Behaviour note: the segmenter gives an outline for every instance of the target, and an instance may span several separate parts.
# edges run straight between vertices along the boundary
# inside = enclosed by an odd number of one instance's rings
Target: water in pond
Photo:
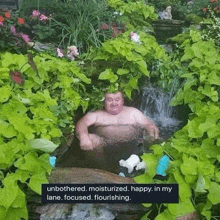
[[[159,88],[149,87],[143,88],[142,95],[140,110],[143,114],[154,122],[159,129],[161,138],[166,139],[172,136],[174,132],[178,130],[184,122],[177,118],[177,108],[175,107],[170,106],[170,101],[172,97],[172,93],[168,94],[167,94]]]

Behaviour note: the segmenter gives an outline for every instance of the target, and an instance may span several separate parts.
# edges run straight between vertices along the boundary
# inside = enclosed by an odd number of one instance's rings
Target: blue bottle
[[[165,170],[166,171],[169,165],[170,160],[168,156],[167,155],[163,155],[165,156],[162,156],[158,162],[158,164],[156,170],[157,175],[166,176]]]
[[[49,156],[49,162],[53,168],[54,166],[55,168],[56,158],[55,156]]]

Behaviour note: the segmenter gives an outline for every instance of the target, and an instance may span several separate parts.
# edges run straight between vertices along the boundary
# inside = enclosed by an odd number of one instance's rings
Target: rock
[[[119,175],[105,171],[97,169],[83,168],[77,168],[74,167],[70,168],[57,168],[53,170],[51,175],[47,177],[50,183],[64,183],[79,184],[100,183],[119,183],[117,184],[124,183],[135,183],[133,179],[128,178],[119,176]]]
[[[29,220],[35,219],[46,220],[88,220],[125,220],[123,219],[132,220],[139,220],[143,214],[149,211],[149,209],[141,205],[142,204],[118,203],[114,204],[106,203],[82,204],[84,203],[70,204],[62,204],[57,203],[51,204],[41,204],[41,197],[32,191],[29,191],[27,199],[28,203],[29,216]],[[108,183],[117,184],[133,184],[135,183],[133,179],[119,176],[116,174],[96,169],[82,168],[77,168],[73,167],[71,168],[57,168],[53,170],[50,176],[48,176],[49,183],[53,184],[57,183],[76,184]]]

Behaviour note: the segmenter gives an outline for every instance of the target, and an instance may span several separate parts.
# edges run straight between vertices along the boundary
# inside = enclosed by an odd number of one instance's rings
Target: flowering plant
[[[51,26],[51,19],[52,19],[51,15],[48,16],[37,10],[33,10],[31,16],[29,16],[29,23],[32,27],[33,28],[32,33],[33,36],[36,41],[51,43],[56,37],[56,33],[55,29]]]
[[[130,35],[131,40],[136,42],[141,43],[140,41],[140,37],[137,33],[133,32],[131,32]]]
[[[19,53],[26,51],[26,45],[30,40],[28,35],[26,34],[28,26],[27,27],[25,20],[21,17],[17,17],[19,16],[15,13],[10,12],[12,11],[2,11],[4,10],[0,11],[0,50],[4,51],[5,50],[14,51],[14,50]]]
[[[201,24],[205,23],[205,27],[202,31],[202,39],[205,40],[212,40],[215,44],[216,46],[220,47],[220,18],[216,16],[215,11],[213,11],[211,7],[208,7],[207,11],[209,14],[209,18],[207,19],[203,22]]]
[[[78,50],[76,46],[71,46],[67,47],[66,57],[70,59],[71,60],[75,60],[75,59],[79,54]],[[56,49],[57,53],[57,56],[61,58],[64,57],[64,51],[62,49],[58,48]]]

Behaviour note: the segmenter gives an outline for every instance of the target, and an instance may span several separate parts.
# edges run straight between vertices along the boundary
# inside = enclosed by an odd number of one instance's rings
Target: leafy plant
[[[93,60],[92,65],[96,65],[98,69],[98,73],[96,68],[93,70],[97,73],[93,73],[93,77],[97,77],[96,79],[103,81],[105,91],[110,91],[112,92],[118,89],[123,90],[127,96],[127,97],[131,98],[131,94],[134,89],[138,89],[138,81],[142,78],[146,78],[150,76],[148,69],[148,65],[155,60],[165,59],[165,54],[163,49],[157,44],[154,37],[149,35],[144,32],[140,32],[140,43],[131,41],[129,32],[125,32],[114,39],[106,41],[103,45],[100,51],[97,52],[95,57]]]
[[[74,128],[73,119],[74,111],[81,105],[85,112],[88,102],[85,92],[85,84],[91,83],[91,80],[84,75],[80,70],[75,61],[69,62],[65,59],[55,58],[45,54],[38,55],[31,59],[31,54],[27,55],[18,55],[7,52],[0,55],[0,127],[0,167],[1,171],[0,188],[0,219],[28,219],[25,197],[26,188],[28,187],[39,194],[41,193],[41,184],[48,182],[45,174],[50,174],[52,168],[49,163],[49,153],[60,144],[63,133],[72,133]]]
[[[152,28],[150,24],[153,20],[156,20],[158,16],[155,12],[154,7],[145,4],[144,1],[139,1],[133,2],[129,1],[126,3],[121,0],[108,0],[108,5],[121,13],[121,17],[119,17],[119,20],[123,22],[130,31],[137,30],[143,30],[149,27],[152,31]]]
[[[77,0],[69,2],[57,4],[57,8],[59,5],[59,12],[53,14],[52,22],[52,26],[56,29],[57,36],[58,36],[57,40],[58,46],[65,48],[70,45],[74,45],[78,48],[80,53],[88,51],[89,46],[93,46],[100,47],[102,42],[110,38],[112,34],[112,29],[103,31],[101,28],[102,23],[109,23],[113,21],[113,11],[109,10],[106,1],[102,0],[98,2],[94,0],[89,1],[85,0],[81,1]]]
[[[205,40],[213,40],[216,46],[220,47],[220,38],[219,34],[220,28],[220,18],[215,16],[214,10],[213,12],[210,7],[208,10],[209,14],[209,18],[205,19],[204,22],[202,22],[202,24],[204,23],[205,24],[205,28],[203,30],[202,38]]]
[[[168,180],[162,182],[171,183],[179,183],[179,204],[163,204],[155,220],[166,219],[171,219],[191,213],[195,210],[199,213],[200,219],[212,219],[219,218],[216,211],[220,206],[220,177],[219,164],[220,146],[219,141],[220,137],[219,116],[220,118],[219,99],[218,95],[220,83],[219,66],[220,51],[214,46],[212,41],[203,41],[200,32],[192,29],[189,34],[187,39],[183,40],[180,48],[183,53],[180,53],[180,59],[181,63],[188,66],[187,70],[180,76],[186,80],[183,86],[172,100],[172,105],[180,105],[184,104],[189,106],[192,112],[189,116],[188,123],[180,131],[176,132],[172,138],[164,144],[151,146],[154,153],[143,155],[143,159],[149,167],[145,174],[135,178],[138,183],[152,183],[156,181],[153,178],[156,173],[157,160],[165,153],[172,159],[168,172]]]
[[[26,22],[23,18],[19,17],[19,14],[8,11],[1,10],[0,13],[0,51],[4,51],[6,50],[15,52],[16,51],[18,53],[22,53],[26,52],[27,48],[26,46],[29,41],[29,36],[25,34],[26,29]]]

